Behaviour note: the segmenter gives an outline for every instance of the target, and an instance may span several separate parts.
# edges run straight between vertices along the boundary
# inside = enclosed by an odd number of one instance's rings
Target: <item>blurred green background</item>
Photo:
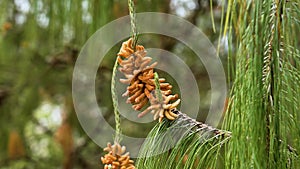
[[[83,131],[74,112],[72,100],[72,74],[74,65],[81,48],[91,35],[102,26],[117,18],[128,15],[127,0],[0,0],[0,115],[0,168],[42,168],[102,168],[99,158],[103,155],[102,148],[95,144]],[[217,48],[218,43],[221,18],[222,0],[136,0],[136,12],[162,12],[177,15],[186,19],[200,28]],[[197,81],[201,98],[198,109],[201,113],[198,117],[198,121],[205,121],[206,114],[210,105],[211,97],[209,79],[206,71],[201,62],[190,49],[171,38],[157,35],[140,35],[139,43],[147,47],[164,49],[179,55],[191,69]],[[111,49],[100,66],[101,72],[96,80],[97,92],[99,105],[103,112],[104,117],[114,126],[114,121],[110,90],[110,83],[113,64],[121,44],[121,42]],[[122,118],[122,129],[125,134],[136,137],[145,137],[156,122],[145,124],[138,124]],[[225,67],[227,47],[224,39],[220,39],[220,55]],[[212,14],[214,19],[215,32],[212,23]],[[169,76],[170,83],[175,82]],[[174,91],[179,92],[175,87]]]

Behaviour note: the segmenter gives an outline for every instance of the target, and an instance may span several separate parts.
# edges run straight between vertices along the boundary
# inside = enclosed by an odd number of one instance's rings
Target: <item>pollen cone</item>
[[[118,54],[118,62],[120,66],[119,71],[123,73],[125,77],[124,79],[120,79],[120,82],[128,85],[126,92],[122,95],[128,97],[127,102],[133,105],[132,108],[135,110],[140,110],[144,108],[144,111],[137,116],[141,117],[150,112],[154,115],[154,120],[159,119],[160,123],[164,117],[170,120],[176,119],[178,115],[172,112],[179,105],[180,101],[177,94],[173,95],[171,90],[172,86],[163,78],[159,78],[159,85],[163,100],[159,101],[155,93],[156,85],[155,87],[154,72],[154,68],[157,64],[157,62],[151,63],[152,58],[147,56],[147,53],[143,46],[139,45],[136,46],[135,51],[132,47],[132,39],[130,39],[123,43],[119,53]]]
[[[125,146],[121,146],[120,144],[115,142],[114,145],[111,145],[111,143],[108,143],[106,148],[104,148],[104,152],[105,151],[108,153],[103,156],[105,157],[101,157],[101,160],[104,165],[104,169],[110,169],[108,168],[117,169],[135,169],[134,162],[133,160],[130,160],[129,152],[126,152],[126,148]]]

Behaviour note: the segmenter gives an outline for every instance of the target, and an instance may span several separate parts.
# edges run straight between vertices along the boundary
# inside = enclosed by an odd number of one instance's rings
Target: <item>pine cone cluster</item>
[[[121,146],[120,144],[115,142],[114,145],[111,145],[111,143],[108,143],[106,148],[104,148],[104,151],[109,152],[103,157],[101,157],[101,160],[104,165],[104,169],[135,169],[134,162],[133,160],[130,160],[129,152],[125,153],[126,149],[126,147],[125,146]]]
[[[120,82],[129,85],[126,91],[123,95],[123,97],[128,96],[127,103],[131,103],[134,110],[140,110],[145,107],[150,101],[150,105],[137,116],[141,117],[150,112],[154,115],[154,120],[159,119],[160,123],[164,117],[168,118],[169,120],[173,120],[177,118],[177,114],[173,113],[173,109],[174,109],[179,105],[180,101],[177,94],[173,95],[171,90],[172,86],[166,82],[164,78],[159,78],[159,84],[162,97],[162,100],[157,99],[159,98],[155,92],[156,87],[154,77],[154,68],[157,64],[157,61],[151,64],[152,58],[145,55],[147,54],[143,46],[139,45],[136,46],[135,51],[132,47],[132,39],[130,39],[123,43],[119,53],[118,54],[118,62],[120,66],[119,71],[123,73],[126,79],[120,79]],[[170,102],[174,101],[174,103]]]

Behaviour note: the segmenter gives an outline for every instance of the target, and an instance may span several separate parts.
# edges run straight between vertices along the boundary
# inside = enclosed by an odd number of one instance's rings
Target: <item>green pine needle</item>
[[[207,168],[207,167],[214,168],[219,165],[220,151],[221,147],[229,140],[231,134],[229,132],[218,130],[207,125],[196,121],[179,112],[178,111],[179,117],[174,121],[170,121],[166,119],[161,123],[159,123],[152,129],[143,145],[139,155],[141,157],[137,163],[137,168],[151,169],[155,168],[170,169],[174,169]]]

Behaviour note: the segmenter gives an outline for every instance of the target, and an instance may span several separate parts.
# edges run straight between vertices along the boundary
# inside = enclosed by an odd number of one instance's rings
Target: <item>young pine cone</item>
[[[176,119],[178,115],[174,114],[172,110],[176,108],[180,102],[177,94],[171,95],[172,91],[171,90],[172,86],[166,82],[164,78],[159,78],[159,85],[163,100],[159,101],[158,97],[154,94],[156,89],[154,77],[154,68],[157,64],[157,62],[150,64],[152,58],[147,56],[146,57],[146,52],[143,46],[137,45],[135,51],[132,48],[132,38],[123,43],[119,53],[118,54],[118,62],[120,65],[119,71],[123,73],[126,79],[120,79],[120,83],[128,84],[127,91],[121,96],[128,96],[127,103],[133,104],[133,109],[140,110],[147,105],[150,100],[150,106],[143,111],[139,116],[140,117],[151,111],[154,115],[154,120],[159,119],[160,123],[164,117],[168,118],[170,120]],[[173,103],[169,102],[173,100],[177,100]]]
[[[106,148],[104,148],[104,151],[109,152],[103,157],[101,157],[101,160],[104,165],[104,169],[135,169],[134,162],[133,160],[130,160],[129,152],[125,153],[126,149],[126,147],[125,146],[121,146],[120,144],[115,142],[114,145],[111,145],[111,143],[108,143]]]

